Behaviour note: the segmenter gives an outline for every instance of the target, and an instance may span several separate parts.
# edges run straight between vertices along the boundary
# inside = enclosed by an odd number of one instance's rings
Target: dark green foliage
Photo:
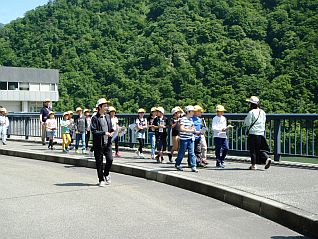
[[[158,0],[154,1],[140,0],[56,0],[29,12],[24,17],[4,26],[0,31],[0,64],[10,66],[19,66],[53,68],[60,69],[60,101],[54,106],[59,110],[71,109],[76,106],[93,107],[97,99],[103,96],[112,99],[113,105],[123,112],[134,112],[141,106],[149,110],[153,105],[162,105],[168,110],[177,105],[200,104],[211,112],[217,104],[224,104],[229,112],[245,112],[247,107],[245,99],[253,94],[261,97],[263,107],[269,112],[281,112],[314,113],[318,111],[318,2],[314,0],[272,0],[268,1],[254,0]]]

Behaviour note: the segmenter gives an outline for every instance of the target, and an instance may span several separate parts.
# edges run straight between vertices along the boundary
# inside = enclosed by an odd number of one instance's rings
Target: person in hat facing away
[[[212,123],[213,136],[215,148],[216,163],[216,167],[224,168],[224,161],[227,154],[229,148],[227,136],[227,133],[228,129],[232,126],[227,126],[227,120],[223,115],[225,110],[224,106],[220,105],[216,105],[216,116],[213,118]],[[222,156],[220,155],[221,153],[221,148],[222,150]]]
[[[246,117],[244,121],[244,125],[248,127],[248,144],[250,152],[251,162],[251,166],[248,168],[252,170],[257,170],[256,164],[265,164],[265,169],[269,168],[271,164],[271,159],[268,155],[269,147],[266,141],[265,134],[266,113],[260,108],[260,102],[258,97],[254,96],[247,100],[250,104],[251,109]]]
[[[54,136],[55,138],[57,127],[57,122],[55,118],[55,112],[51,111],[49,113],[49,119],[46,120],[46,131],[47,136],[49,139],[49,143],[48,148],[52,150],[54,149],[53,146]]]
[[[145,110],[142,108],[141,107],[138,111],[138,117],[136,120],[137,135],[137,139],[139,142],[139,147],[137,151],[136,152],[139,158],[144,158],[143,152],[143,148],[145,143],[145,132],[148,126],[147,125],[147,119],[144,118]]]
[[[151,159],[155,159],[156,143],[156,132],[154,124],[154,120],[156,119],[157,115],[157,108],[152,106],[150,115],[147,119],[148,125],[148,131],[150,140],[151,150]]]
[[[195,129],[194,124],[192,120],[192,117],[194,113],[194,108],[192,105],[188,105],[190,106],[185,107],[185,116],[181,118],[180,127],[180,146],[176,160],[175,166],[178,171],[183,171],[183,168],[181,167],[181,163],[185,153],[187,149],[190,160],[191,168],[192,172],[198,172],[196,168],[196,157],[194,153],[194,134],[198,134],[201,132],[199,132]]]
[[[60,122],[61,127],[62,143],[62,150],[64,153],[68,153],[69,151],[69,149],[68,148],[71,142],[70,130],[69,127],[70,125],[69,114],[68,112],[64,112],[63,114],[63,118]]]
[[[91,126],[92,133],[93,137],[93,141],[94,155],[96,161],[96,165],[97,173],[99,181],[99,186],[103,187],[104,186],[111,183],[111,178],[109,174],[112,164],[113,160],[112,151],[112,138],[114,130],[113,130],[111,121],[110,116],[105,112],[108,110],[108,106],[109,102],[104,98],[102,98],[97,101],[98,109],[97,114],[92,117]],[[106,164],[103,170],[103,155],[106,159]]]
[[[156,135],[157,149],[158,150],[156,158],[159,163],[164,161],[163,154],[164,150],[165,152],[167,148],[167,140],[168,132],[169,122],[168,118],[164,116],[164,112],[165,112],[163,107],[158,107],[157,110],[157,116],[153,123],[156,131]]]
[[[2,144],[5,145],[8,143],[6,142],[7,136],[7,130],[9,126],[9,120],[7,116],[6,117],[7,111],[4,107],[0,107],[0,136],[2,140]]]
[[[112,106],[110,106],[109,109],[108,109],[112,124],[113,130],[116,131],[121,127],[118,125],[119,121],[117,117],[116,116],[116,108]],[[115,142],[115,155],[116,157],[120,157],[119,150],[119,137],[118,135],[114,137],[117,137],[113,139],[113,142]]]
[[[172,109],[171,114],[172,112],[172,117],[170,121],[171,132],[172,138],[172,147],[170,153],[168,154],[169,160],[171,163],[174,152],[179,150],[179,139],[180,125],[180,121],[181,113],[183,112],[181,108],[180,107],[176,107]]]
[[[46,98],[43,103],[43,106],[40,112],[40,121],[42,130],[41,135],[42,144],[45,145],[46,139],[46,121],[49,117],[49,113],[51,109],[50,108],[50,104],[51,100],[47,98]]]
[[[83,111],[81,107],[77,107],[76,109],[76,113],[78,114],[77,118],[75,120],[76,137],[76,141],[75,146],[76,153],[79,153],[78,149],[79,147],[79,142],[81,139],[82,146],[81,144],[82,153],[84,154],[86,153],[85,136],[87,129],[87,122],[85,116],[81,113],[83,113]]]
[[[89,109],[84,109],[84,115],[86,120],[87,128],[86,126],[85,139],[85,147],[87,151],[88,149],[88,144],[90,139],[91,129],[91,118],[90,114],[91,110]]]

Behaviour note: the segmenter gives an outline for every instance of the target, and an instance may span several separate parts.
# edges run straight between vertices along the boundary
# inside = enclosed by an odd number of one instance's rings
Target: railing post
[[[25,120],[25,139],[28,139],[30,134],[29,130],[30,118],[31,117],[26,117]]]
[[[281,123],[280,119],[275,119],[274,122],[274,161],[278,161],[280,160],[281,148]]]

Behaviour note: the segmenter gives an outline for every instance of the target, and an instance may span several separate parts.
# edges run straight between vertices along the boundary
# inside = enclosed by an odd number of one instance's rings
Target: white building
[[[59,96],[58,93],[59,71],[58,70],[30,68],[14,67],[8,67],[0,66],[0,105],[6,108],[10,112],[38,112],[42,107],[43,103],[42,103],[45,98],[49,98],[53,101],[51,102],[58,101]]]

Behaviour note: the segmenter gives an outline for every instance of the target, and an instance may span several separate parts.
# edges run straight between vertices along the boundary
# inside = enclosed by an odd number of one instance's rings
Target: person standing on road
[[[116,108],[112,106],[110,106],[108,111],[111,119],[112,125],[114,132],[118,131],[117,132],[116,136],[114,136],[113,141],[115,144],[115,155],[116,157],[120,157],[119,150],[119,137],[118,132],[120,128],[119,123],[119,121],[117,117],[116,116]]]
[[[76,109],[76,113],[78,114],[77,118],[75,120],[76,136],[76,140],[75,147],[76,153],[79,153],[78,149],[79,145],[79,141],[81,140],[81,146],[82,154],[84,154],[86,153],[85,136],[87,128],[87,122],[85,116],[81,113],[83,112],[81,107],[77,107]]]
[[[256,164],[265,164],[265,169],[269,168],[271,164],[271,159],[268,155],[269,147],[266,141],[265,134],[266,113],[260,108],[260,101],[258,97],[254,96],[247,100],[250,104],[251,109],[246,117],[244,121],[244,125],[248,127],[248,144],[250,152],[251,162],[251,166],[248,168],[252,170],[257,170]]]
[[[91,130],[91,118],[90,114],[91,110],[89,109],[84,109],[84,113],[86,121],[87,127],[86,126],[85,137],[85,146],[86,150],[88,150],[88,146],[90,138]]]
[[[164,116],[164,112],[165,112],[163,107],[158,107],[157,110],[157,116],[153,123],[154,127],[156,130],[157,153],[157,154],[156,158],[158,163],[162,163],[164,160],[163,156],[163,152],[165,152],[167,148],[167,140],[168,134],[169,120],[168,118]],[[172,162],[172,161],[173,160],[169,161]]]
[[[62,145],[62,150],[64,153],[68,153],[69,152],[69,148],[68,148],[71,143],[71,139],[69,126],[70,126],[69,114],[68,112],[64,112],[63,114],[63,118],[60,122],[61,127]]]
[[[185,108],[185,113],[186,115],[181,119],[180,126],[180,146],[176,160],[175,166],[178,171],[183,171],[183,168],[181,167],[181,163],[186,151],[187,149],[188,151],[189,158],[190,160],[191,168],[192,172],[198,172],[196,168],[196,157],[194,153],[194,134],[198,134],[201,132],[196,131],[192,118],[194,114],[194,108],[191,104]]]
[[[136,120],[137,138],[137,139],[139,142],[139,147],[136,153],[137,153],[138,157],[143,158],[145,158],[143,152],[143,148],[145,144],[145,133],[148,126],[147,125],[147,119],[144,118],[145,112],[146,111],[142,108],[141,107],[138,111],[138,117]]]
[[[112,138],[114,130],[113,130],[111,121],[110,117],[106,112],[108,109],[109,102],[104,98],[102,98],[97,101],[98,109],[97,114],[92,117],[91,124],[91,128],[93,137],[94,155],[96,161],[96,165],[97,173],[99,181],[99,186],[103,187],[104,186],[111,183],[111,178],[109,174],[112,164],[113,160],[112,151]],[[103,171],[103,155],[106,159],[105,167]]]
[[[46,98],[43,103],[43,107],[40,112],[40,118],[41,128],[42,130],[41,135],[42,145],[45,145],[46,141],[46,120],[48,119],[50,110],[50,104],[51,100],[47,98]]]
[[[49,119],[46,120],[46,131],[47,136],[49,139],[49,143],[48,148],[52,150],[54,149],[53,147],[54,143],[54,139],[56,135],[57,125],[57,120],[55,118],[55,112],[51,111],[49,113]]]
[[[172,117],[170,121],[171,132],[172,138],[172,147],[170,153],[168,154],[169,160],[171,163],[174,152],[179,150],[179,140],[180,122],[180,118],[182,111],[183,110],[179,107],[176,107],[172,109],[171,114],[172,112]]]
[[[6,117],[7,111],[5,108],[1,107],[0,108],[0,136],[2,140],[2,144],[5,145],[8,143],[6,142],[7,136],[7,130],[9,126],[9,120],[7,116]]]

